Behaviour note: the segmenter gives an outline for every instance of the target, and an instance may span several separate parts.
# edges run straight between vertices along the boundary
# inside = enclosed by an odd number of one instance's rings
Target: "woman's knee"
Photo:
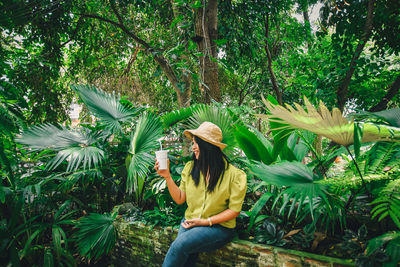
[[[184,238],[180,238],[179,235],[173,242],[170,247],[171,252],[175,254],[189,254],[190,242]]]

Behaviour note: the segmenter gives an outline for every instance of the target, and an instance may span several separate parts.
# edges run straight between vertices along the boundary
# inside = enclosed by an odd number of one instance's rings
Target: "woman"
[[[199,252],[210,251],[220,248],[231,240],[235,235],[236,218],[240,212],[246,192],[247,179],[244,172],[231,165],[222,151],[226,146],[222,142],[222,133],[219,127],[210,122],[204,122],[197,129],[184,131],[185,136],[192,139],[193,160],[187,163],[183,169],[181,182],[179,188],[170,176],[169,168],[162,170],[158,170],[158,161],[155,165],[158,174],[166,179],[167,186],[172,197],[177,204],[182,204],[186,202],[188,207],[182,220],[176,240],[172,243],[164,260],[163,266],[194,266]]]

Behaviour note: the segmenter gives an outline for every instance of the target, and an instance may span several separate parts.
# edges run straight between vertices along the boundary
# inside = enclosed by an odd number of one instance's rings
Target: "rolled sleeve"
[[[231,185],[231,190],[229,200],[229,209],[230,209],[236,212],[240,212],[242,208],[243,201],[246,194],[247,186],[247,177],[246,175],[243,171],[239,170],[233,175]]]
[[[179,188],[181,191],[186,192],[186,183],[188,178],[189,178],[192,167],[192,161],[188,161],[190,162],[187,162],[183,170],[182,171],[181,176],[181,180]]]

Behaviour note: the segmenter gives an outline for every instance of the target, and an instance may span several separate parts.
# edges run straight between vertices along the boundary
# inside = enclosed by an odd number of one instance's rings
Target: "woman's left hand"
[[[206,219],[189,219],[191,220],[186,220],[182,223],[180,224],[186,229],[187,229],[198,226],[208,226],[209,224],[208,220]]]

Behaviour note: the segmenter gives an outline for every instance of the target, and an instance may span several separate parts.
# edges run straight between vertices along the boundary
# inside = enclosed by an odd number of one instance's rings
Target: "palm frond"
[[[142,190],[145,178],[148,172],[148,168],[154,163],[154,157],[149,154],[158,148],[158,140],[162,135],[162,125],[160,119],[151,113],[145,113],[139,120],[136,126],[135,131],[131,138],[129,152],[131,155],[130,162],[127,163],[128,168],[127,191],[130,193],[135,192],[135,197],[139,200]]]
[[[76,224],[77,231],[76,234],[77,247],[80,254],[82,256],[89,260],[92,259],[97,259],[104,254],[108,254],[112,249],[115,245],[117,236],[117,232],[113,223],[117,215],[102,214],[92,213],[87,216],[79,219]]]
[[[215,106],[200,106],[198,110],[196,110],[186,123],[188,128],[193,129],[199,127],[201,123],[207,121],[211,122],[215,124],[220,128],[222,132],[223,138],[222,142],[228,145],[224,150],[224,153],[228,154],[232,152],[234,147],[236,146],[236,141],[233,133],[234,131],[232,124],[233,123],[233,119],[225,109],[219,108]]]
[[[289,217],[295,209],[297,209],[296,216],[297,217],[303,208],[308,210],[312,218],[314,218],[314,214],[315,204],[317,200],[322,202],[328,212],[332,213],[332,203],[326,185],[316,182],[321,177],[317,177],[311,170],[311,169],[297,162],[283,162],[268,166],[260,162],[252,162],[250,165],[250,170],[258,177],[268,184],[272,184],[284,188],[275,200],[274,207],[282,199],[282,204],[280,208],[280,213],[284,212],[286,207],[290,204],[288,215]]]
[[[76,171],[81,164],[84,170],[87,166],[90,170],[92,167],[97,168],[104,159],[104,151],[96,147],[90,146],[88,147],[73,147],[69,148],[59,151],[55,157],[50,161],[46,167],[50,170],[54,170],[56,168],[64,161],[68,161],[66,172]]]
[[[19,128],[23,128],[26,124],[24,116],[21,107],[27,106],[25,99],[19,95],[18,90],[15,86],[1,79],[0,84],[0,133],[7,135],[12,132],[16,132]]]
[[[189,118],[192,114],[200,109],[205,107],[205,105],[203,104],[198,104],[188,107],[182,108],[178,110],[175,110],[171,112],[167,113],[162,116],[161,117],[162,124],[164,129],[167,129],[173,125],[181,121],[183,121]]]
[[[290,155],[290,151],[291,152],[287,146],[287,141],[290,135],[293,133],[294,129],[292,128],[286,123],[283,120],[278,119],[274,120],[269,120],[269,123],[273,139],[274,144],[273,149],[273,156],[276,160],[281,153],[284,160],[293,160],[294,155]],[[262,100],[266,106],[268,102],[273,105],[279,105],[277,100],[272,96],[268,95],[266,100],[262,95]],[[267,114],[271,116],[271,112],[267,109]]]
[[[101,137],[101,133],[94,133],[90,130],[86,128],[81,128],[70,130],[62,126],[58,125],[57,126],[50,124],[44,124],[40,125],[34,126],[29,129],[25,130],[19,138],[15,138],[17,142],[28,146],[33,149],[41,150],[44,149],[57,150],[55,151],[64,149],[68,147],[79,146],[87,146],[91,145],[95,142]]]
[[[386,187],[380,192],[380,196],[370,204],[375,206],[371,211],[372,219],[377,218],[379,222],[389,216],[400,230],[400,179],[388,183]]]
[[[67,172],[77,169],[82,164],[84,169],[98,166],[104,159],[104,151],[92,145],[101,137],[101,133],[97,133],[85,128],[79,128],[75,130],[69,130],[61,126],[56,126],[49,124],[44,124],[42,125],[34,126],[28,130],[24,131],[21,137],[16,139],[17,142],[26,145],[35,150],[44,149],[48,149],[58,151],[57,155],[48,163],[47,167],[51,170],[57,168],[63,161],[68,161]]]
[[[120,101],[120,97],[115,95],[115,93],[110,94],[99,89],[93,86],[87,85],[71,85],[72,89],[75,90],[91,112],[113,133],[117,133],[122,132],[122,124],[137,115],[141,110],[139,109],[128,108],[127,105],[123,105]]]
[[[344,117],[339,109],[334,108],[331,113],[321,101],[319,105],[319,111],[316,110],[306,97],[304,99],[306,110],[296,103],[294,104],[296,108],[286,105],[286,108],[282,106],[273,104],[269,102],[265,102],[265,103],[271,115],[257,115],[260,117],[268,119],[269,121],[280,122],[284,121],[289,126],[283,126],[284,129],[291,128],[295,128],[304,129],[328,138],[337,143],[347,147],[348,146],[354,143],[354,121],[349,121]],[[377,125],[373,123],[365,122],[360,122],[363,126],[363,133],[362,142],[364,143],[374,141],[400,141],[400,130],[399,128],[382,125]]]
[[[266,164],[271,164],[274,160],[272,153],[272,144],[260,133],[256,130],[251,131],[246,127],[239,125],[234,125],[234,134],[236,141],[238,144],[240,149],[244,152],[248,159],[253,160],[260,161]]]
[[[363,120],[372,118],[380,122],[388,123],[391,126],[396,127],[400,127],[400,108],[395,108],[393,109],[385,110],[377,112],[372,112],[362,111],[355,114],[350,114],[353,118],[357,119],[361,119]]]

